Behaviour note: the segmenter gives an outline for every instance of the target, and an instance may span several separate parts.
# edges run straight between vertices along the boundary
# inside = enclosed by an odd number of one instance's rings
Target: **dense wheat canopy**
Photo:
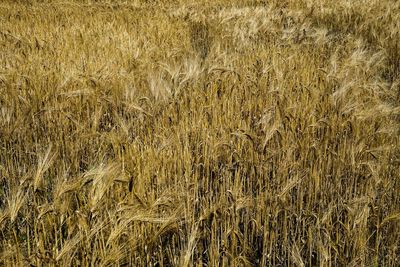
[[[261,1],[201,0],[197,1],[93,0],[3,0],[0,4],[0,266],[354,266],[400,266],[400,2],[388,0],[269,0]]]

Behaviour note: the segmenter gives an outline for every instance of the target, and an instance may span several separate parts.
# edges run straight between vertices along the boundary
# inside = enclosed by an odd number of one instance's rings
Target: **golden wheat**
[[[337,0],[201,1],[111,1],[5,0],[0,3],[0,266],[333,266],[398,266],[400,262],[400,32],[400,2],[387,0],[357,1]]]

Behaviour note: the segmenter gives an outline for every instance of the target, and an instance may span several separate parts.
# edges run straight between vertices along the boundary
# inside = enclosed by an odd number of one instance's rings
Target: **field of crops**
[[[147,0],[1,0],[0,5],[0,266],[400,266],[400,1],[384,0],[253,0]]]

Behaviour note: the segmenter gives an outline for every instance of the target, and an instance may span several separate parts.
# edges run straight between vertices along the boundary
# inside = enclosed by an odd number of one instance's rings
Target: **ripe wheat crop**
[[[400,266],[400,2],[388,0],[264,0],[253,1],[209,0],[190,1],[100,0],[3,0],[0,4],[0,266]]]

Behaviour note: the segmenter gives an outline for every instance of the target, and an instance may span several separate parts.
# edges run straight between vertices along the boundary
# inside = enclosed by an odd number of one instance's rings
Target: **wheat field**
[[[400,266],[400,2],[391,0],[258,0],[172,0],[168,1],[122,0],[1,0],[0,5],[0,266]]]

